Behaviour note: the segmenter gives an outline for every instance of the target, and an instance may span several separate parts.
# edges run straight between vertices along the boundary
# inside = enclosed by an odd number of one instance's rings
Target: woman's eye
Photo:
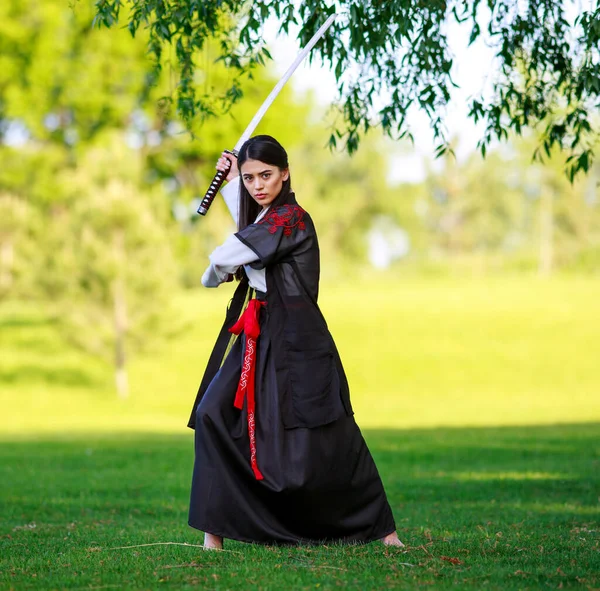
[[[263,177],[264,179],[268,179],[270,177],[270,173],[266,173],[262,175],[264,176]]]

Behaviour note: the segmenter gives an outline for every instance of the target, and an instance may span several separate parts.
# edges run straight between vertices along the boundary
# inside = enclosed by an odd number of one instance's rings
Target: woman
[[[195,429],[195,459],[188,524],[205,532],[205,548],[222,548],[223,538],[269,544],[337,542],[355,543],[382,540],[385,544],[401,546],[380,477],[352,414],[347,380],[335,345],[317,303],[319,272],[319,249],[313,221],[296,201],[291,185],[287,153],[274,138],[264,135],[251,138],[241,147],[237,160],[224,152],[216,167],[224,172],[231,165],[223,195],[239,230],[210,255],[210,264],[202,278],[203,286],[215,287],[237,275],[240,283],[229,306],[226,319],[211,356],[188,425]]]

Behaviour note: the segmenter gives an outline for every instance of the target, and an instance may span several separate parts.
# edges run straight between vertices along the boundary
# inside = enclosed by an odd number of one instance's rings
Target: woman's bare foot
[[[204,543],[204,549],[223,549],[223,538],[219,536],[208,533],[205,532]]]
[[[404,547],[405,545],[400,541],[396,532],[394,532],[381,539],[384,545],[391,546]]]

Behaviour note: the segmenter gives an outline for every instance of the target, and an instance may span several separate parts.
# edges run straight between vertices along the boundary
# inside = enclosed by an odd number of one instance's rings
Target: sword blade
[[[251,136],[263,117],[278,95],[283,87],[314,46],[325,33],[338,15],[332,14],[327,20],[318,30],[303,49],[300,52],[294,61],[267,97],[257,112],[236,144],[233,152],[236,156],[242,146]],[[210,206],[227,175],[227,171],[219,171],[213,179],[197,211],[200,215],[206,215]]]
[[[289,79],[314,46],[325,33],[338,15],[332,14],[327,20],[318,30],[299,54],[265,100],[257,112],[236,144],[234,150],[237,153],[246,140],[249,139],[265,114]]]

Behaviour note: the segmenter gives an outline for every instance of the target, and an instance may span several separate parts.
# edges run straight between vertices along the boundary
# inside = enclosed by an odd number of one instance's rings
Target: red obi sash
[[[245,350],[240,379],[234,402],[234,408],[243,409],[244,396],[247,396],[247,419],[250,444],[250,460],[253,473],[258,481],[264,478],[257,466],[255,406],[255,374],[256,352],[256,342],[260,332],[259,315],[261,307],[267,303],[256,299],[251,299],[246,308],[238,320],[228,331],[239,336],[243,331],[246,336]]]

